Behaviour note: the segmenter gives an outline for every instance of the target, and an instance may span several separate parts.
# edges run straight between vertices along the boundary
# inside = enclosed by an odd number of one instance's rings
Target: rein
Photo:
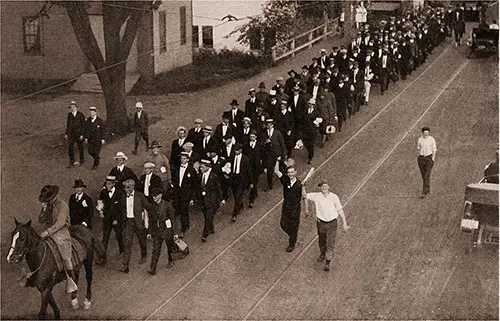
[[[42,266],[43,265],[46,254],[47,247],[46,243],[42,240],[41,239],[41,243],[43,243],[44,247],[44,252],[42,258],[42,259],[39,266],[32,272],[31,270],[29,273],[29,277],[30,277],[35,274],[35,273],[39,271],[39,270]],[[38,248],[38,246],[35,248],[25,254],[27,254],[32,252]],[[28,270],[30,270],[29,266],[28,265]]]

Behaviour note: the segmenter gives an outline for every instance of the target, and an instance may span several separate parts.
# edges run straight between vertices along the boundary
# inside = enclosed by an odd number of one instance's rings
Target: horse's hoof
[[[73,310],[77,310],[79,307],[79,303],[77,298],[74,299],[73,300],[72,298],[71,303]]]
[[[84,310],[89,310],[91,306],[91,301],[86,298],[85,299],[83,303],[84,307]]]

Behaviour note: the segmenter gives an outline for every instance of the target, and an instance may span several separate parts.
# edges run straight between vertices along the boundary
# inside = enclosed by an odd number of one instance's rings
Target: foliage
[[[222,68],[235,67],[251,68],[257,65],[266,65],[268,61],[265,57],[253,54],[249,52],[244,52],[236,50],[223,49],[217,52],[213,50],[207,49],[200,49],[199,52],[195,53],[193,57],[193,65],[204,65],[209,64],[219,66]]]

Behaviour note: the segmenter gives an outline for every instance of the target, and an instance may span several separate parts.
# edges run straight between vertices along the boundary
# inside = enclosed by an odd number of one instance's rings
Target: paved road
[[[279,227],[281,190],[276,190],[260,198],[259,207],[244,212],[237,224],[230,224],[229,208],[219,214],[216,222],[217,234],[205,244],[200,244],[201,218],[196,216],[193,231],[187,238],[193,254],[168,271],[160,264],[160,272],[152,278],[145,273],[147,267],[132,264],[130,274],[124,275],[114,271],[118,266],[117,256],[112,257],[107,268],[95,268],[93,308],[89,311],[71,311],[59,285],[56,294],[65,318],[86,319],[345,319],[498,319],[498,252],[490,248],[467,255],[463,251],[463,238],[458,227],[463,203],[463,191],[466,184],[478,180],[498,141],[498,64],[493,58],[467,61],[465,49],[445,45],[436,50],[429,62],[407,80],[398,82],[387,95],[378,97],[356,117],[348,121],[348,125],[329,147],[319,151],[314,164],[318,171],[311,181],[311,188],[320,177],[329,179],[343,202],[351,230],[345,234],[339,230],[333,270],[326,274],[315,260],[318,254],[313,217],[302,219],[296,251],[285,253],[286,237]],[[19,289],[12,280],[18,273],[18,269],[2,264],[2,318],[34,318],[38,309],[38,292],[33,289]],[[418,199],[421,183],[416,163],[415,142],[423,125],[429,125],[438,143],[438,155],[429,198]],[[305,173],[309,167],[301,165],[300,172]],[[301,163],[305,155],[297,155]]]

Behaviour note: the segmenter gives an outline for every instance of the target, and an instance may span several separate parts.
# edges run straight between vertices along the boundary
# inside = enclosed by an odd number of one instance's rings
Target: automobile
[[[499,244],[499,185],[492,183],[485,183],[483,178],[480,182],[467,185],[464,198],[465,204],[463,217],[461,221],[461,229],[467,236],[465,252],[468,253],[484,244]]]
[[[468,40],[468,44],[470,48],[470,51],[467,58],[473,58],[479,56],[476,54],[480,52],[489,53],[493,53],[498,54],[498,45],[499,29],[491,29],[486,25],[482,25],[481,27],[473,28],[471,32],[470,38]]]

